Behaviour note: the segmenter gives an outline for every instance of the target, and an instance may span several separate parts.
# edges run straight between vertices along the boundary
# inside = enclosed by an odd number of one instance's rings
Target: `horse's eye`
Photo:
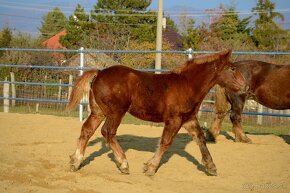
[[[231,67],[230,69],[233,71],[237,70],[236,69],[236,67]]]

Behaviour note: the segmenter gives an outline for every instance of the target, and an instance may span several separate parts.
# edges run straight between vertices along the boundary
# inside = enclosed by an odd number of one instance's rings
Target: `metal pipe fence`
[[[214,51],[194,51],[190,49],[184,51],[170,50],[166,51],[146,50],[86,50],[82,49],[76,50],[62,50],[42,49],[20,48],[0,48],[0,51],[11,51],[48,52],[59,52],[80,53],[80,66],[47,66],[41,65],[19,64],[0,64],[0,68],[8,68],[31,69],[60,70],[71,70],[76,72],[80,75],[86,70],[92,69],[92,67],[86,67],[84,63],[84,53],[143,53],[163,53],[186,54],[190,59],[193,54],[203,54],[214,53]],[[26,86],[39,86],[43,90],[48,88],[45,87],[57,87],[60,89],[57,91],[61,92],[62,87],[70,88],[74,85],[71,83],[60,83],[38,82],[16,81],[10,81],[6,80],[4,81],[0,81],[0,89],[2,89],[3,85],[14,85],[23,86],[24,91]],[[40,102],[43,103],[55,103],[66,104],[68,101],[69,91],[65,91],[67,95],[64,99],[58,96],[58,99],[51,99],[45,96],[36,98],[18,97],[2,96],[0,96],[0,100],[2,100],[4,105],[4,100],[15,101]],[[290,111],[283,111],[283,113],[263,112],[253,112],[247,111],[243,114],[250,115],[266,116],[277,117],[290,117]],[[234,51],[233,54],[240,55],[290,55],[290,52],[254,52]],[[137,70],[151,72],[163,72],[170,71],[167,69],[155,69],[149,68],[143,69],[138,67]],[[84,106],[88,104],[82,100],[79,107],[79,117],[81,121],[83,118],[83,112]],[[200,112],[208,113],[209,112],[213,112],[213,109],[201,108]]]

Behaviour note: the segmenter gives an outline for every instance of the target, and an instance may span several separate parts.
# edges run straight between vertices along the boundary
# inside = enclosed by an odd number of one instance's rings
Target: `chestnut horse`
[[[243,93],[237,93],[221,88],[217,88],[216,93],[216,103],[215,101],[216,115],[214,121],[209,131],[207,138],[209,140],[215,140],[218,135],[219,136],[221,124],[224,118],[229,111],[230,105],[231,107],[230,118],[233,125],[233,131],[235,135],[235,141],[238,142],[251,143],[251,141],[244,132],[241,125],[241,115],[246,99],[252,99],[261,104],[269,108],[280,110],[286,109],[290,109],[290,65],[277,65],[260,61],[250,60],[246,61],[239,61],[232,64],[242,73],[246,80],[247,88],[248,86],[247,92]]]
[[[87,119],[83,124],[75,153],[71,157],[71,170],[74,171],[78,170],[82,161],[88,141],[102,121],[105,119],[104,125],[102,126],[101,133],[112,150],[118,167],[121,172],[127,174],[129,173],[129,166],[124,152],[116,139],[116,133],[122,119],[127,112],[138,118],[149,121],[158,122],[164,122],[165,126],[162,134],[159,146],[154,155],[144,166],[144,171],[146,175],[154,175],[159,165],[161,159],[164,153],[172,143],[174,138],[183,125],[190,135],[195,135],[202,155],[202,160],[208,173],[212,175],[216,175],[216,167],[207,148],[204,135],[199,125],[195,126],[195,116],[199,108],[202,101],[210,89],[217,83],[233,91],[239,91],[245,87],[244,79],[240,72],[236,71],[229,61],[231,51],[224,51],[219,53],[194,58],[186,62],[179,68],[167,73],[161,74],[156,74],[138,71],[121,65],[114,66],[101,70],[91,70],[86,72],[79,78],[74,87],[69,101],[68,108],[71,109],[78,104],[84,93],[89,93],[89,101],[91,113]]]

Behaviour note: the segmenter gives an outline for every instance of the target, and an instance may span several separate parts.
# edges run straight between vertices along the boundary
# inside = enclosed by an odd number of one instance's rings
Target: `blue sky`
[[[68,16],[72,14],[77,4],[80,3],[85,9],[88,12],[93,9],[93,6],[96,2],[96,0],[0,0],[0,28],[7,26],[23,32],[28,32],[35,36],[38,32],[37,27],[41,26],[42,16],[44,15],[54,7],[60,7],[63,12]],[[163,0],[164,8],[165,13],[171,15],[174,20],[178,20],[178,16],[181,12],[185,12],[185,11],[189,14],[199,14],[206,9],[210,9],[217,8],[220,4],[229,5],[234,4],[238,11],[245,12],[250,12],[252,8],[256,5],[256,0]],[[284,22],[283,27],[290,28],[290,0],[271,0],[276,3],[276,9],[280,10],[286,16]],[[150,8],[157,11],[158,0],[153,0]],[[194,19],[206,20],[207,19],[205,15],[201,16],[195,16]]]

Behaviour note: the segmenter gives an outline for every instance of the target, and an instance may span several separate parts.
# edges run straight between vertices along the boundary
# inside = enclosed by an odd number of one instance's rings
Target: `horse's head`
[[[222,53],[220,56],[223,62],[222,68],[219,74],[218,75],[218,79],[217,84],[218,84],[223,87],[224,87],[229,90],[235,92],[244,92],[246,89],[246,81],[244,77],[238,69],[237,71],[237,69],[230,60],[231,51],[225,51],[223,55]]]

